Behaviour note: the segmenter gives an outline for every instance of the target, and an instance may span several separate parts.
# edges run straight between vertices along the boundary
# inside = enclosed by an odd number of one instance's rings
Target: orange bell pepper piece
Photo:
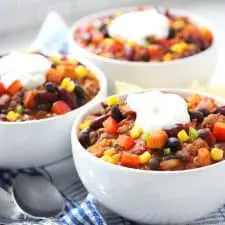
[[[23,89],[23,85],[22,84],[19,80],[15,80],[14,83],[13,81],[11,85],[10,83],[10,85],[7,89],[7,91],[10,95],[14,95],[15,94],[19,91]]]
[[[135,144],[135,142],[130,136],[126,135],[119,135],[118,140],[117,138],[117,142],[119,145],[127,150],[131,149]]]
[[[72,110],[70,106],[64,101],[62,100],[58,100],[60,101],[57,101],[53,103],[51,111],[56,114],[59,115],[64,114],[71,111]]]
[[[105,132],[106,132],[110,134],[114,134],[116,133],[119,126],[117,122],[111,117],[107,118],[103,123],[103,125]]]
[[[138,168],[140,164],[140,161],[138,156],[137,155],[126,152],[123,152],[121,156],[120,163],[122,165],[128,167],[134,168]]]
[[[147,147],[153,149],[160,149],[164,147],[165,146],[168,139],[168,136],[166,132],[162,130],[157,131],[151,132],[147,141]]]

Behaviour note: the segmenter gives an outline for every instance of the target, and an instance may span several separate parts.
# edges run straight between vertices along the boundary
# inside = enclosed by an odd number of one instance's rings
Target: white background
[[[0,0],[0,53],[4,53],[16,49],[26,48],[34,39],[41,24],[49,11],[54,10],[61,14],[69,26],[71,25],[73,21],[91,12],[100,10],[101,9],[110,8],[119,6],[139,4],[146,4],[159,5],[187,9],[205,17],[207,19],[218,29],[219,35],[219,51],[220,56],[216,74],[213,79],[213,84],[220,84],[225,86],[225,10],[225,0],[147,0],[149,1],[143,0]]]

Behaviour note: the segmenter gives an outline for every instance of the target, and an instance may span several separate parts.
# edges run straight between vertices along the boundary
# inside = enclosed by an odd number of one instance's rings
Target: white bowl
[[[82,116],[80,115],[74,123],[71,134],[73,153],[75,163],[78,174],[87,190],[101,203],[109,209],[122,216],[131,220],[146,224],[182,224],[205,216],[219,207],[225,202],[225,180],[220,178],[224,177],[225,165],[225,161],[220,162],[209,166],[196,169],[180,171],[146,171],[128,168],[108,163],[92,155],[83,148],[78,140],[77,135],[79,124],[86,115],[99,110],[101,104],[96,104],[86,110]],[[196,91],[173,89],[167,89],[166,91],[179,94],[186,96],[196,92]],[[224,99],[206,94],[203,94],[214,98],[218,104],[225,104]]]
[[[0,122],[0,168],[23,168],[41,166],[58,161],[72,154],[71,153],[70,132],[72,125],[72,123],[77,116],[82,113],[85,108],[105,97],[107,93],[107,86],[106,79],[101,70],[96,67],[96,66],[85,60],[78,60],[81,62],[89,69],[95,73],[100,83],[100,89],[97,95],[89,102],[83,106],[66,114],[50,118],[38,120],[21,122]]]
[[[170,9],[171,12],[177,15],[182,15],[187,16],[197,23],[196,24],[207,27],[213,33],[214,39],[212,46],[200,53],[193,56],[168,62],[152,62],[148,63],[144,62],[134,62],[115,60],[99,56],[81,47],[73,38],[74,31],[81,25],[91,21],[93,19],[104,15],[108,15],[113,12],[120,11],[124,12],[132,9],[135,7],[131,7],[127,8],[119,8],[101,12],[96,14],[92,14],[75,22],[71,30],[70,39],[72,54],[81,56],[90,60],[101,68],[106,75],[108,80],[110,93],[112,93],[114,89],[114,83],[118,80],[126,82],[133,83],[145,88],[160,88],[186,87],[190,85],[193,80],[198,80],[199,82],[206,83],[215,70],[217,62],[217,51],[216,46],[217,40],[216,32],[213,26],[200,17],[193,14],[194,13],[176,9]]]

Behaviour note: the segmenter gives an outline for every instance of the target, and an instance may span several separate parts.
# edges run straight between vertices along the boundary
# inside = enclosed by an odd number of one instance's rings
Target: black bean
[[[99,29],[101,33],[102,32],[104,35],[104,37],[107,37],[105,38],[109,37],[108,29],[108,25],[106,24],[102,24]]]
[[[89,146],[90,144],[90,140],[89,136],[90,130],[89,128],[86,128],[84,129],[79,133],[78,138],[83,147],[85,147],[85,148]]]
[[[91,122],[90,127],[92,129],[96,130],[102,127],[103,127],[103,123],[108,117],[108,115],[104,115],[100,116],[96,118]]]
[[[209,114],[209,110],[206,109],[206,108],[202,108],[197,110],[202,113],[204,117],[208,116]]]
[[[219,142],[221,143],[216,143],[214,147],[220,148],[221,149],[225,151],[225,142]]]
[[[170,28],[169,31],[168,38],[171,39],[175,37],[176,35],[176,30],[174,28]]]
[[[171,151],[176,151],[180,149],[181,148],[181,144],[179,140],[175,137],[170,137],[168,138],[167,147],[171,149]]]
[[[52,92],[57,92],[58,88],[56,84],[51,82],[48,82],[44,84],[45,87],[47,91]]]
[[[52,68],[54,69],[58,67],[57,66],[56,64],[52,64],[51,67]]]
[[[189,111],[189,114],[192,121],[194,119],[198,121],[196,122],[202,122],[204,117],[203,118],[203,113],[202,113],[199,111]]]
[[[84,99],[85,97],[85,93],[83,88],[80,84],[76,84],[75,91],[76,96],[80,99]]]
[[[113,118],[118,122],[122,121],[124,118],[124,117],[119,108],[117,105],[113,105],[111,109],[111,113]]]
[[[148,62],[150,58],[149,59],[149,55],[150,54],[146,53],[142,55],[142,59],[144,62]]]
[[[201,129],[197,130],[198,136],[199,137],[205,140],[209,137],[210,132],[211,132],[209,128],[203,128],[205,129]]]
[[[77,108],[78,107],[78,103],[76,95],[74,93],[70,93],[65,89],[59,89],[59,98],[63,100],[73,109]]]
[[[151,158],[149,162],[149,168],[153,170],[155,170],[159,169],[160,164],[160,160],[157,158]]]

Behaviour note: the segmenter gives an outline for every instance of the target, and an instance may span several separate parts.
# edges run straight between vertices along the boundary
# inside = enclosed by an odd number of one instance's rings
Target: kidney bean
[[[95,143],[98,139],[98,133],[95,131],[91,131],[89,135],[89,137],[90,145],[96,144]]]
[[[102,127],[103,127],[103,122],[110,116],[106,115],[101,115],[103,116],[100,116],[96,118],[91,122],[90,127],[92,129],[96,130]]]
[[[189,153],[185,151],[179,150],[181,151],[177,151],[176,153],[176,157],[181,160],[184,161],[189,161],[191,157]]]
[[[132,61],[135,53],[134,48],[127,46],[125,46],[124,49],[124,54],[127,60],[128,60]]]
[[[0,98],[0,109],[6,108],[8,104],[10,101],[10,96],[7,94],[3,94]]]
[[[78,107],[78,103],[76,95],[73,93],[69,93],[67,90],[63,89],[59,89],[59,95],[60,99],[64,100],[72,109],[74,109]]]
[[[82,146],[86,148],[87,147],[90,145],[90,140],[89,136],[90,130],[89,128],[86,128],[84,129],[79,133],[78,138]]]
[[[45,103],[49,103],[53,102],[57,100],[57,97],[54,93],[46,91],[47,90],[39,90],[37,93],[37,98],[38,102],[43,104]]]
[[[150,169],[155,170],[159,169],[160,164],[160,160],[157,158],[151,158],[149,162],[149,165]]]
[[[216,113],[221,113],[219,114],[225,115],[225,106],[220,106],[222,107],[218,107],[216,110]]]

